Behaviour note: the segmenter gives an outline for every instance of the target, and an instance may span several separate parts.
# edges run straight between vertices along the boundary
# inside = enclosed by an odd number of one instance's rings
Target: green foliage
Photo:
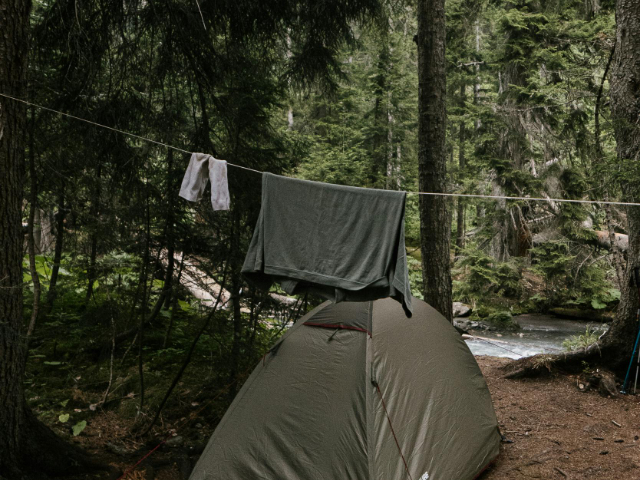
[[[570,270],[570,265],[575,260],[575,256],[571,255],[568,243],[564,241],[547,242],[531,249],[532,261],[532,270],[542,276],[545,281],[545,287],[548,297],[553,296],[562,296],[562,290],[567,287],[566,279],[567,273]]]
[[[293,96],[288,107],[293,123],[287,126],[288,135],[296,139],[300,147],[296,151],[299,157],[294,160],[296,176],[338,184],[391,189],[415,189],[417,176],[416,122],[417,100],[416,50],[412,38],[416,31],[415,11],[408,6],[406,10],[384,12],[391,16],[381,22],[358,31],[358,44],[346,45],[338,52],[342,77],[334,91],[329,93],[321,89],[313,89],[306,94]],[[417,238],[412,229],[410,238]],[[286,118],[284,111],[281,118]]]
[[[412,256],[407,256],[407,263],[409,271],[409,278],[411,286],[412,295],[417,298],[423,299],[423,278],[421,265],[421,261],[417,259]]]
[[[612,286],[610,281],[611,267],[605,262],[597,258],[590,262],[593,253],[592,249],[579,246],[572,247],[568,240],[546,242],[532,249],[532,270],[543,278],[545,283],[544,296],[544,305],[555,305],[566,304],[584,306],[588,308],[604,309],[616,303],[620,298],[620,291]]]
[[[83,420],[74,425],[72,428],[73,436],[77,436],[81,434],[87,426],[87,421]]]
[[[518,266],[513,262],[498,262],[483,251],[474,246],[469,246],[461,252],[460,259],[453,272],[454,276],[459,279],[454,280],[454,299],[465,302],[487,302],[492,297],[517,297],[521,289],[520,282],[521,275]]]
[[[512,331],[520,329],[520,327],[517,322],[514,321],[512,316],[510,312],[504,311],[498,311],[500,312],[493,313],[487,316],[486,321],[495,326],[501,330],[508,330]]]
[[[581,349],[586,348],[598,341],[599,335],[592,327],[588,326],[586,329],[584,334],[574,335],[564,340],[562,344],[564,349],[568,351],[575,351]]]

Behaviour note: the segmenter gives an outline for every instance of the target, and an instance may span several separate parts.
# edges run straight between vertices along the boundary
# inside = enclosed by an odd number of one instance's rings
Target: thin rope
[[[157,450],[168,441],[173,434],[171,431],[158,445],[151,450],[137,462],[123,473],[117,480],[121,480],[125,478],[136,469],[138,465],[139,465]]]
[[[378,393],[390,427],[392,434],[401,457],[404,464],[405,469],[410,480],[413,480],[405,458],[404,456],[398,440],[395,432],[383,397],[378,383],[376,381],[375,385]]]
[[[586,204],[628,206],[640,206],[640,203],[596,200],[578,200],[551,198],[489,195],[434,192],[427,192],[405,191],[410,195],[420,195],[450,197],[481,198],[490,199],[515,200],[549,202]],[[191,154],[195,153],[165,143],[135,134],[102,124],[83,118],[53,109],[2,93],[0,93],[0,97],[10,99],[31,106],[45,110],[99,127],[107,129],[121,134],[169,148],[184,153]],[[266,172],[236,164],[231,163],[227,161],[227,165],[260,174],[266,173]]]
[[[640,203],[628,202],[593,200],[584,200],[562,199],[552,198],[532,197],[510,196],[487,195],[475,194],[448,193],[436,192],[412,192],[408,191],[407,194],[412,194],[434,196],[457,197],[485,198],[492,199],[518,200],[552,202],[565,203],[594,204],[598,205],[603,204],[625,206],[640,206]]]
[[[182,152],[189,154],[193,153],[180,148],[157,141],[115,128],[105,125],[86,119],[40,105],[2,93],[0,93],[0,96],[31,106],[32,106],[77,120],[110,130],[121,134],[126,135],[142,140],[146,141]]]
[[[196,3],[202,20],[203,26],[206,32],[206,24],[198,0],[195,0]]]
[[[481,337],[477,337],[469,334],[464,334],[468,336],[472,339],[482,341],[494,346],[497,347],[514,354],[521,358],[525,356],[514,351],[500,345],[492,342]]]

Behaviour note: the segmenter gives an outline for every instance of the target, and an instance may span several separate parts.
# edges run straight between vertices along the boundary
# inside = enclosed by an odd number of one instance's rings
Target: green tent
[[[459,334],[437,311],[415,298],[413,318],[407,318],[400,304],[390,298],[370,302],[324,303],[297,322],[256,367],[219,424],[191,475],[190,480],[471,480],[478,476],[498,454],[500,437],[489,391],[477,363]]]

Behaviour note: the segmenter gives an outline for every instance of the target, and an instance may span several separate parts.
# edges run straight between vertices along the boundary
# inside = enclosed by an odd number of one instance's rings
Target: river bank
[[[563,342],[570,337],[584,334],[588,328],[597,335],[602,334],[609,326],[605,323],[596,321],[578,320],[569,320],[551,315],[535,314],[525,314],[516,316],[513,320],[521,327],[515,331],[503,331],[482,322],[474,322],[464,318],[456,319],[456,325],[469,333],[471,337],[465,339],[474,356],[484,355],[514,359],[541,353],[560,353],[564,351]]]

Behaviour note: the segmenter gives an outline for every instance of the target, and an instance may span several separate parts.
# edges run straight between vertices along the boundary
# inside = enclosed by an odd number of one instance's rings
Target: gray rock
[[[114,444],[115,443],[108,442],[106,445],[106,449],[111,452],[118,455],[123,455],[121,456],[127,455],[132,452],[122,446]]]
[[[465,317],[469,316],[472,312],[472,308],[460,302],[453,302],[453,316],[456,317]]]
[[[167,441],[166,444],[167,446],[174,447],[182,446],[184,442],[184,441],[183,437],[179,436],[175,436]]]
[[[457,319],[458,318],[454,319],[454,326],[466,331],[467,330],[471,328],[472,321]]]

